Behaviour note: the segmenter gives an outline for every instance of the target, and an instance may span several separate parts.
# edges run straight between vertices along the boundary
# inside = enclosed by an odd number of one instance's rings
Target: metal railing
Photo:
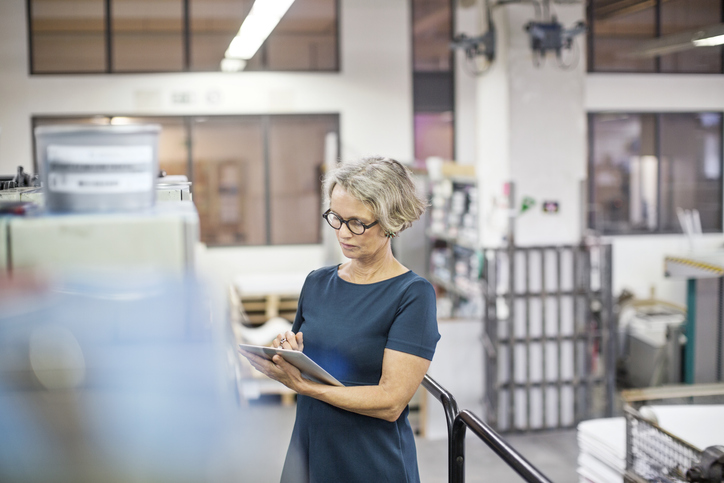
[[[422,384],[436,399],[442,403],[446,418],[448,434],[448,471],[450,483],[463,483],[465,478],[465,442],[466,428],[469,428],[511,468],[527,482],[532,483],[551,483],[551,481],[498,435],[495,431],[482,421],[474,414],[467,410],[460,411],[452,394],[440,385],[428,375],[425,375]]]

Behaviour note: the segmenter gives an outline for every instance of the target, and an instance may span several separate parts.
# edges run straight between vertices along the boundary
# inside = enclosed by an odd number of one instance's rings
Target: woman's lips
[[[352,249],[356,247],[353,245],[349,245],[344,243],[340,243],[342,247],[342,248],[347,249]]]

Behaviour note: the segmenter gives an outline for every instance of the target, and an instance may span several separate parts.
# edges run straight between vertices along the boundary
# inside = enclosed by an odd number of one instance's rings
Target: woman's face
[[[350,232],[347,226],[344,222],[339,230],[335,230],[338,241],[345,257],[352,259],[359,259],[363,260],[373,258],[388,249],[388,238],[383,235],[382,230],[379,224],[365,230],[362,235],[356,235]],[[356,219],[367,225],[377,221],[372,212],[360,201],[353,197],[340,185],[336,185],[331,193],[330,210],[345,220]]]

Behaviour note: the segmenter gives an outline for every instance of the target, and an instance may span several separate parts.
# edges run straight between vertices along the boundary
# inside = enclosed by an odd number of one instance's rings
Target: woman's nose
[[[340,235],[346,237],[344,238],[348,238],[354,235],[351,231],[346,223],[342,223],[342,225],[338,231],[340,232]]]

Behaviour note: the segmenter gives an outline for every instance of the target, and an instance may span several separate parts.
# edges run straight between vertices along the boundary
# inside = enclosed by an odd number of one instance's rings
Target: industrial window
[[[321,240],[321,181],[322,167],[330,149],[339,149],[331,144],[338,142],[339,116],[335,114],[286,115],[137,117],[52,117],[34,118],[34,125],[91,123],[96,124],[160,124],[162,128],[159,143],[159,166],[168,175],[186,175],[192,183],[191,192],[200,217],[201,240],[209,246],[248,245],[315,244]]]
[[[724,33],[724,0],[665,0],[653,1],[631,0],[588,0],[588,70],[592,72],[650,72],[673,73],[724,73],[724,51],[721,40]]]
[[[269,0],[272,6],[291,4],[261,46],[250,51],[230,53],[230,46],[252,8],[255,0],[27,0],[30,47],[30,70],[32,74],[179,72],[188,71],[339,71],[338,26],[339,0]]]
[[[684,220],[700,220],[701,232],[722,232],[722,113],[701,112],[697,113],[589,113],[589,196],[588,227],[602,234],[681,233]]]
[[[450,47],[453,29],[453,4],[451,0],[412,0],[413,58],[413,97],[414,119],[414,151],[415,159],[419,164],[431,156],[438,156],[448,160],[453,160],[455,156],[454,147],[454,80],[453,57]]]

